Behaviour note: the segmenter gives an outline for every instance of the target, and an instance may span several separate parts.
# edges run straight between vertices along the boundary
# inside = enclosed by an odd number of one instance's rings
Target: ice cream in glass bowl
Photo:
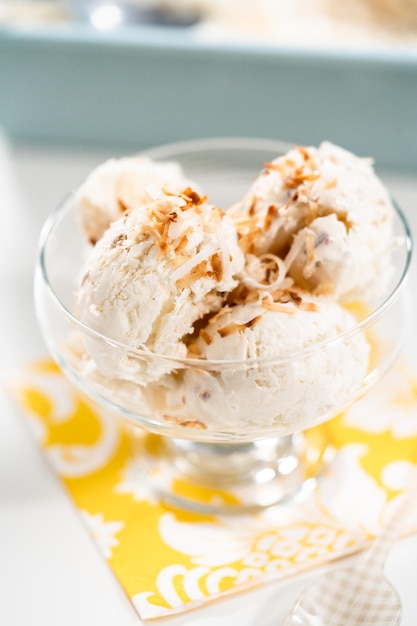
[[[164,146],[136,156],[110,160],[100,166],[49,216],[41,236],[35,283],[35,297],[39,324],[51,353],[69,379],[96,403],[143,431],[159,435],[159,454],[149,459],[145,445],[138,456],[138,480],[149,481],[158,496],[175,505],[202,512],[237,511],[274,505],[314,487],[325,460],[309,449],[303,432],[335,416],[363,395],[391,367],[402,345],[406,326],[406,279],[413,247],[407,222],[373,169],[372,163],[326,141],[316,147],[294,146],[271,140],[228,138],[191,141]],[[233,493],[231,500],[216,497],[203,501],[191,491],[180,493],[172,488],[174,475],[199,489]]]

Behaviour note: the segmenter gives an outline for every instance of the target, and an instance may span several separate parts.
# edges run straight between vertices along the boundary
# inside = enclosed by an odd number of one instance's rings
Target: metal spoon
[[[398,626],[401,622],[401,603],[398,593],[383,574],[384,565],[390,549],[400,534],[407,516],[415,502],[417,494],[417,485],[413,484],[407,491],[382,532],[376,539],[363,559],[356,565],[329,572],[320,577],[302,592],[285,622],[284,626]]]

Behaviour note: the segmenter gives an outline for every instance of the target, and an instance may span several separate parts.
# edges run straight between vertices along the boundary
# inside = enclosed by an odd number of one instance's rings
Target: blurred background
[[[372,155],[381,167],[417,169],[417,0],[245,0],[0,0],[0,126],[17,141],[128,152],[167,142],[207,136],[252,136],[276,138],[292,142],[316,144],[327,138],[359,154]]]

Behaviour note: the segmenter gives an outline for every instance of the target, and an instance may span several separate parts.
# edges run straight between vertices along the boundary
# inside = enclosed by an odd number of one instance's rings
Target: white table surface
[[[71,503],[29,436],[3,388],[0,393],[0,624],[6,626],[74,626],[115,626],[139,625],[141,622],[82,525]],[[110,153],[73,152],[13,145],[7,151],[0,142],[0,266],[1,322],[0,377],[2,384],[22,363],[46,353],[34,316],[32,297],[32,279],[37,240],[44,219],[71,187],[76,186],[94,166],[108,157]],[[286,613],[307,581],[317,572],[282,583],[273,584],[220,601],[178,617],[157,621],[162,626],[281,626]],[[386,569],[387,574],[398,589],[403,602],[403,626],[417,626],[417,535],[398,542],[391,554]],[[388,173],[381,174],[409,219],[413,230],[417,234],[417,175]],[[416,327],[414,324],[407,349],[408,356],[417,363]],[[414,260],[410,283],[417,285],[417,264]]]

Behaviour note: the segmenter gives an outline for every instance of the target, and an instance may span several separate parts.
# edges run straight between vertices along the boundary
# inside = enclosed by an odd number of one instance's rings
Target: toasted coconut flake
[[[241,235],[239,242],[239,245],[243,252],[249,254],[254,254],[256,247],[256,243],[261,233],[261,228],[255,227],[249,231],[244,233],[240,233]]]
[[[338,181],[337,177],[335,177],[329,181],[325,186],[326,189],[331,189],[336,187],[338,183]]]
[[[183,191],[183,195],[191,200],[196,204],[198,204],[202,202],[202,200],[197,192],[190,187],[188,187]]]
[[[284,169],[284,165],[280,162],[268,162],[264,164],[264,168],[268,171],[270,170],[277,171],[282,174],[283,174]]]
[[[294,280],[291,278],[287,276],[282,282],[280,285],[279,290],[271,291],[270,292],[274,299],[279,299],[274,295],[279,292],[285,297],[287,296],[285,294],[288,294],[288,291],[292,288],[294,284]]]
[[[310,173],[303,176],[303,181],[313,181],[317,180],[320,176],[320,172],[317,170],[315,170]]]
[[[154,204],[150,212],[150,217],[156,227],[162,227],[162,226],[166,220],[167,214],[167,205],[161,202]],[[171,207],[169,204],[169,210]]]
[[[162,191],[165,196],[176,199],[181,200],[178,204],[182,210],[186,210],[194,206],[197,206],[206,202],[207,196],[201,196],[194,190],[190,187],[188,187],[182,192],[173,192],[167,189],[163,188]]]
[[[295,307],[291,307],[284,303],[278,302],[271,302],[267,300],[263,300],[265,301],[262,301],[262,308],[263,308],[269,311],[280,312],[288,314],[294,314],[296,311]]]
[[[246,328],[250,328],[260,320],[262,316],[260,315],[245,323],[241,323],[233,322],[217,330],[217,331],[222,338],[226,337],[236,332],[243,332]]]
[[[284,181],[283,187],[287,189],[294,189],[298,187],[300,183],[299,183],[298,179],[297,179],[290,177]]]
[[[238,304],[252,303],[253,302],[259,301],[259,290],[255,288],[250,287],[242,282],[229,294],[227,301],[229,306],[224,307],[225,311],[230,310],[234,306]]]
[[[257,315],[259,316],[256,316],[244,324],[244,325],[246,328],[250,328],[254,326],[256,324],[262,319],[262,315]]]
[[[317,304],[313,302],[307,302],[303,301],[299,306],[299,308],[305,311],[308,311],[315,312],[319,311],[319,308]]]
[[[223,278],[223,267],[222,260],[220,254],[216,252],[212,255],[210,260],[216,281],[220,282]]]
[[[124,202],[121,198],[117,198],[117,203],[120,210],[123,213],[129,210],[129,208]]]
[[[223,338],[235,333],[235,332],[239,332],[243,330],[245,326],[243,325],[245,324],[241,324],[234,322],[231,323],[217,330],[218,334]]]
[[[275,302],[289,302],[291,299],[288,292],[286,291],[282,288],[281,288],[277,290],[266,294],[263,298],[263,300],[267,300]]]
[[[221,208],[217,207],[212,207],[212,211],[213,215],[221,219],[223,219],[223,218],[225,214],[224,212]]]
[[[183,419],[179,417],[166,414],[163,415],[164,420],[177,425],[184,427],[190,427],[200,429],[207,429],[207,425],[203,422],[199,420],[191,420]]]
[[[207,429],[207,425],[203,422],[199,420],[186,420],[178,423],[180,424],[178,425],[185,427],[190,427],[198,429]]]
[[[183,191],[182,195],[184,199],[188,199],[192,201],[193,204],[197,206],[202,204],[206,202],[207,200],[207,196],[201,196],[194,190],[190,187],[188,187]]]
[[[182,200],[182,204],[178,206],[180,206],[181,211],[185,211],[194,208],[197,213],[200,213],[201,211],[199,207],[207,201],[207,196],[201,196],[194,190],[190,187],[188,187],[181,193],[176,193],[164,192],[169,196],[175,196]]]
[[[193,355],[200,357],[201,355],[201,351],[195,343],[188,345],[188,352]]]
[[[165,254],[170,248],[170,246],[166,240],[162,238],[161,238],[156,241],[156,245],[160,248],[159,249],[160,254]]]
[[[285,179],[284,183],[284,187],[288,189],[294,189],[298,187],[307,181],[310,182],[317,180],[320,176],[320,172],[317,170],[304,170],[303,167],[298,167],[292,174]]]
[[[290,290],[288,293],[288,294],[293,302],[298,305],[302,303],[303,301],[302,297],[296,291]]]
[[[207,331],[203,328],[202,330],[201,328],[199,335],[206,344],[209,345],[212,343],[212,338]]]
[[[169,221],[172,222],[177,222],[178,220],[178,215],[177,211],[171,211],[167,216]]]
[[[178,254],[181,254],[188,244],[188,237],[186,232],[181,238],[178,244],[175,248],[175,252]]]
[[[205,260],[194,266],[193,270],[189,274],[184,276],[176,281],[176,284],[179,289],[182,289],[188,286],[197,280],[206,277],[212,277],[214,273],[207,270],[207,261]]]
[[[123,242],[127,240],[127,235],[122,233],[120,233],[113,241],[111,244],[110,248],[114,248],[115,247],[123,244]]]
[[[255,195],[252,198],[252,200],[247,210],[249,216],[252,217],[255,215],[256,205],[257,199]]]
[[[271,253],[266,253],[258,257],[253,257],[253,259],[248,255],[248,261],[246,267],[246,275],[243,276],[242,282],[251,289],[265,290],[269,291],[278,289],[285,279],[287,272],[287,267],[284,261],[279,257]],[[262,272],[264,276],[259,276]],[[252,274],[255,274],[255,278]]]
[[[176,269],[171,278],[176,282],[180,279],[196,271],[200,271],[202,267],[200,263],[205,263],[207,268],[207,262],[210,255],[210,251],[205,248],[203,248],[191,257],[189,261]],[[213,274],[212,270],[210,273]]]
[[[306,147],[304,146],[298,146],[297,148],[300,153],[305,161],[309,160],[310,159],[310,155]]]
[[[230,311],[230,307],[226,305],[227,306],[222,307],[221,309],[208,319],[208,324],[214,324],[218,319],[229,311]]]
[[[274,219],[277,217],[278,213],[278,208],[274,205],[270,205],[267,210],[264,221],[264,230],[269,230],[272,224]]]
[[[346,211],[338,211],[340,212],[336,213],[337,220],[341,222],[345,225],[346,231],[349,234],[350,229],[352,228],[354,224],[355,223],[348,219],[348,212]]]

